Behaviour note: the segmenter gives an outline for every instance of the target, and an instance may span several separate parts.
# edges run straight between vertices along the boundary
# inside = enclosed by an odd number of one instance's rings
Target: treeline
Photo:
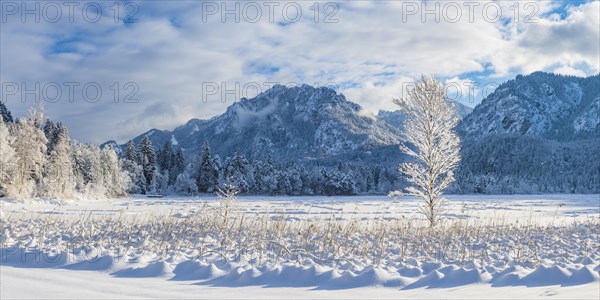
[[[347,162],[329,163],[314,161],[276,163],[268,155],[266,159],[247,159],[240,151],[223,159],[217,154],[212,153],[208,142],[204,143],[200,155],[187,158],[182,149],[167,142],[157,150],[147,136],[136,146],[131,140],[123,152],[118,154],[110,145],[103,148],[71,140],[67,130],[63,125],[44,118],[41,110],[31,110],[28,116],[15,120],[0,101],[0,195],[18,199],[39,198],[95,198],[114,197],[129,194],[185,194],[214,193],[216,188],[230,184],[236,186],[242,193],[262,195],[332,195],[383,194],[406,186],[396,164],[381,165]],[[600,189],[600,153],[597,149],[600,139],[560,142],[538,137],[513,134],[488,136],[479,140],[467,140],[463,142],[462,161],[455,175],[456,181],[447,193],[459,193],[511,194],[516,193],[598,193]]]
[[[366,166],[361,163],[342,163],[323,165],[316,163],[301,165],[295,162],[281,163],[275,162],[269,157],[265,160],[250,160],[238,151],[233,156],[223,159],[212,153],[207,141],[198,157],[185,157],[182,149],[168,142],[156,151],[147,135],[137,146],[131,141],[120,155],[109,145],[101,149],[95,145],[80,143],[70,139],[67,128],[61,124],[45,118],[41,110],[32,109],[28,116],[13,121],[9,111],[3,109],[0,119],[0,195],[17,199],[44,198],[53,199],[92,198],[115,197],[130,194],[185,194],[214,193],[217,188],[228,184],[236,186],[242,193],[268,195],[344,195],[385,193],[399,186],[401,181],[395,167]]]
[[[545,139],[541,137],[512,134],[504,135],[492,135],[476,141],[468,141],[463,142],[462,161],[456,173],[457,181],[450,192],[459,193],[509,194],[518,193],[600,193],[600,152],[598,148],[600,142],[599,138],[567,142],[561,142]]]
[[[384,193],[397,187],[400,182],[395,168],[385,168],[378,166],[364,166],[359,164],[339,163],[334,166],[310,165],[300,165],[294,162],[284,163],[276,163],[269,157],[266,161],[258,160],[249,160],[238,151],[234,155],[223,160],[216,154],[212,154],[209,143],[205,141],[200,156],[192,158],[186,165],[183,153],[180,148],[174,149],[171,143],[167,142],[156,152],[150,140],[146,135],[137,147],[133,141],[129,141],[123,155],[123,166],[130,176],[131,180],[130,192],[135,193],[183,194],[212,193],[219,187],[227,184],[235,186],[243,193],[269,195],[349,195],[371,193]]]
[[[43,111],[32,109],[27,117],[14,120],[5,110],[0,116],[0,196],[6,196],[18,199],[41,198],[62,199],[82,197],[111,197],[125,195],[130,185],[129,176],[124,172],[119,158],[112,148],[101,149],[94,145],[80,143],[70,140],[67,129],[60,123],[54,123],[48,119],[44,119]]]

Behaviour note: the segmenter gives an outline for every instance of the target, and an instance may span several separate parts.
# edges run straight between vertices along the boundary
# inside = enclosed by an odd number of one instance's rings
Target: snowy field
[[[234,203],[224,203],[211,196],[196,198],[151,198],[137,197],[105,200],[20,202],[0,199],[0,263],[0,298],[279,298],[515,298],[558,298],[599,299],[600,292],[600,195],[578,195],[450,196],[445,224],[431,231],[417,211],[415,199],[392,199],[381,196],[333,197],[242,197]]]

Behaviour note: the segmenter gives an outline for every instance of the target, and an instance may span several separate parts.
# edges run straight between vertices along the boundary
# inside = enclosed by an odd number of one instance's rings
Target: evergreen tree
[[[134,142],[131,140],[129,140],[127,144],[127,147],[124,154],[124,159],[128,160],[132,162],[137,163],[139,164],[139,160],[136,148]]]
[[[175,153],[172,158],[171,167],[169,171],[170,178],[169,179],[169,185],[171,185],[175,184],[176,180],[179,175],[185,171],[185,160],[183,152],[181,148],[179,147]]]
[[[317,195],[321,195],[325,194],[325,183],[327,176],[327,174],[325,168],[319,166],[312,168],[310,183],[310,187],[313,193]]]
[[[92,182],[94,174],[93,171],[93,159],[91,146],[75,142],[74,141],[73,146],[72,159],[74,168],[76,187],[77,190],[83,193],[85,193],[86,186]]]
[[[298,195],[302,194],[303,184],[301,176],[301,171],[297,164],[293,162],[288,165],[287,169],[288,179],[290,183],[290,193],[288,194],[294,195]]]
[[[2,117],[4,123],[11,123],[14,121],[11,113],[2,101],[0,101],[0,117]]]
[[[391,184],[388,179],[386,173],[387,175],[385,168],[378,168],[378,173],[376,177],[378,178],[377,183],[378,181],[377,189],[381,192],[383,192],[391,190]]]
[[[251,189],[250,181],[254,179],[250,177],[251,173],[250,171],[249,164],[244,155],[237,151],[236,151],[233,157],[226,162],[225,171],[224,170],[225,182],[234,186],[242,192],[247,192]]]
[[[67,131],[66,126],[65,128],[61,122],[55,123],[48,118],[45,122],[42,129],[47,140],[47,152],[49,155],[52,151],[55,145],[58,141],[57,140],[61,131]]]
[[[370,171],[373,182],[372,180],[373,189],[378,192],[382,192],[383,191],[381,188],[380,181],[381,167],[379,166],[373,166]]]
[[[214,188],[217,183],[218,175],[216,166],[214,164],[213,159],[209,145],[207,140],[205,141],[203,147],[199,163],[196,182],[199,192],[213,192]]]
[[[34,196],[35,190],[41,182],[43,175],[43,169],[47,159],[46,155],[47,151],[47,140],[41,128],[43,117],[43,113],[39,110],[31,109],[28,117],[20,119],[16,124],[15,129],[15,139],[13,146],[18,158],[18,175],[15,179],[16,197],[21,197],[25,198]]]
[[[151,186],[155,170],[156,170],[156,158],[154,150],[152,143],[147,135],[142,139],[140,144],[139,155],[141,164],[143,171],[144,176],[146,180],[145,184],[146,186],[143,192],[145,192],[149,190]]]
[[[126,159],[122,159],[122,169],[125,171],[129,178],[129,184],[127,188],[127,193],[144,193],[146,186],[146,178],[145,180],[143,169],[137,162]]]
[[[286,195],[290,195],[292,192],[292,185],[288,175],[286,171],[285,170],[281,170],[277,172],[277,188],[276,193],[279,194]]]
[[[123,167],[114,149],[110,145],[101,150],[99,159],[101,168],[102,183],[104,188],[104,196],[113,197],[126,195],[131,180],[127,173],[123,171]]]
[[[323,183],[322,192],[328,196],[337,195],[352,195],[356,193],[356,180],[353,173],[340,163],[336,168],[330,169],[324,169],[323,173]]]
[[[357,176],[354,177],[357,181],[357,191],[365,192],[367,193],[372,192],[373,188],[373,178],[371,170],[367,167],[359,166],[357,169]]]
[[[300,166],[300,174],[302,182],[302,190],[301,194],[305,195],[314,193],[312,190],[311,178],[310,174],[304,166]]]
[[[261,174],[264,167],[262,161],[258,160],[254,160],[251,167],[255,179],[255,183],[251,191],[252,193],[256,194],[260,194],[263,188],[264,183],[263,182]]]
[[[48,162],[44,165],[43,194],[52,198],[72,198],[74,193],[75,185],[73,178],[73,170],[71,158],[71,144],[66,127],[56,126],[50,134],[53,145],[49,155]]]
[[[354,172],[349,172],[345,173],[342,173],[341,176],[340,180],[338,184],[339,188],[338,189],[338,194],[343,195],[352,195],[356,194],[357,189],[356,188],[356,179],[353,173]]]
[[[101,198],[106,196],[107,194],[106,170],[110,168],[110,162],[106,159],[102,159],[102,151],[98,146],[88,144],[74,143],[73,148],[73,157],[76,187],[79,192],[87,197],[96,198]]]
[[[214,154],[212,160],[215,172],[217,177],[216,180],[218,186],[222,186],[224,183],[224,170],[222,162],[220,157],[218,154]]]
[[[172,147],[172,145],[170,141],[166,141],[162,148],[158,151],[157,159],[158,167],[160,171],[170,170],[174,154]]]
[[[49,155],[51,153],[57,138],[58,138],[58,128],[57,124],[56,124],[49,119],[46,119],[46,120],[43,127],[43,131],[45,136],[47,140],[47,151]]]
[[[129,185],[126,190],[130,193],[144,193],[146,186],[146,181],[142,167],[139,163],[139,156],[136,149],[134,142],[130,139],[127,144],[127,147],[123,156],[122,165],[123,170],[126,172],[129,178]]]
[[[7,125],[4,121],[2,115],[0,115],[0,197],[8,195],[10,196],[14,194],[13,188],[14,182],[14,178],[17,173],[17,161],[16,163],[17,156],[12,145],[16,139],[11,134]]]
[[[278,185],[278,180],[277,175],[274,164],[270,155],[269,154],[260,174],[261,188],[262,186],[261,193],[273,194],[276,192]],[[256,180],[259,181],[258,177]]]
[[[323,175],[323,193],[328,196],[336,195],[336,194],[338,187],[339,175],[336,169],[336,171],[328,170],[324,169],[322,173]]]

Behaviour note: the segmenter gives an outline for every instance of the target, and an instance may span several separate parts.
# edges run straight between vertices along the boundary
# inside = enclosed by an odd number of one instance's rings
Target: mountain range
[[[223,157],[231,156],[234,152],[238,151],[253,159],[265,159],[269,156],[276,160],[317,160],[340,159],[358,155],[372,156],[374,152],[388,151],[401,143],[405,115],[401,110],[391,111],[380,111],[377,116],[363,110],[360,105],[347,100],[345,96],[325,87],[316,88],[308,85],[293,87],[277,85],[251,99],[243,98],[228,107],[225,113],[207,120],[193,119],[171,131],[167,130],[152,129],[134,138],[133,142],[137,145],[146,134],[157,148],[167,142],[182,148],[187,155],[197,155],[204,141],[209,141],[212,150]],[[464,117],[473,109],[454,101],[459,118]],[[120,150],[126,147],[113,141],[105,142]]]
[[[364,111],[358,104],[348,101],[345,96],[325,87],[317,88],[307,85],[292,87],[277,85],[251,99],[242,98],[227,108],[226,112],[209,120],[193,119],[171,131],[153,129],[133,139],[136,144],[147,134],[155,146],[162,146],[166,141],[180,147],[189,155],[198,154],[201,146],[205,140],[209,141],[212,150],[223,157],[229,156],[238,151],[253,159],[266,159],[269,155],[275,160],[308,160],[323,159],[351,153],[368,153],[381,147],[397,145],[401,142],[401,131],[391,123],[386,122]]]
[[[169,140],[173,145],[181,147],[188,155],[198,154],[203,141],[208,139],[214,152],[227,157],[238,150],[250,157],[259,159],[271,154],[276,159],[314,159],[354,152],[371,151],[380,147],[396,145],[401,142],[405,115],[401,110],[391,111],[380,111],[377,116],[367,113],[357,104],[347,100],[345,96],[325,87],[315,88],[308,85],[289,87],[278,85],[250,99],[243,98],[229,106],[225,113],[208,120],[193,119],[171,131],[167,130],[152,129],[134,138],[137,145],[146,134],[157,148]],[[477,140],[489,135],[510,134],[537,136],[553,140],[565,141],[598,138],[600,131],[600,74],[586,78],[538,72],[525,76],[520,75],[502,84],[473,109],[454,101],[458,116],[462,119],[457,130],[463,138]],[[116,145],[121,149],[125,145]]]
[[[521,75],[502,84],[473,109],[457,102],[453,103],[460,121],[456,129],[462,140],[462,163],[457,171],[455,191],[499,193],[524,192],[596,192],[600,190],[600,118],[600,75],[585,77],[566,76],[541,72],[536,72],[528,75]],[[395,169],[396,164],[409,158],[397,147],[403,140],[403,123],[406,117],[402,111],[380,111],[377,116],[366,112],[359,105],[330,89],[307,86],[288,87],[277,85],[251,99],[243,98],[229,106],[225,113],[207,120],[192,119],[185,124],[172,130],[153,129],[134,138],[137,145],[146,134],[157,148],[168,142],[182,148],[188,158],[197,156],[204,141],[208,141],[213,152],[225,158],[239,152],[252,159],[265,161],[269,156],[280,163],[292,161],[307,164],[334,164],[340,162],[359,162],[366,165],[379,165]],[[105,144],[111,144],[119,150],[125,147],[112,141]]]
[[[502,84],[479,104],[461,123],[459,129],[463,137],[471,139],[480,139],[488,135],[513,133],[530,136],[538,136],[554,140],[568,141],[600,137],[599,125],[600,105],[600,75],[591,76],[586,78],[571,76],[556,75],[551,73],[536,72],[526,76],[519,75],[513,80],[508,81]]]

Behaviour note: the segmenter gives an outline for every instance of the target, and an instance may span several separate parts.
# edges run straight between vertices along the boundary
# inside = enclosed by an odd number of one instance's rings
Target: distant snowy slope
[[[457,181],[452,191],[464,193],[499,193],[574,192],[587,193],[600,191],[600,154],[595,150],[600,143],[600,75],[585,78],[536,72],[529,75],[517,77],[504,83],[472,110],[467,106],[456,104],[457,114],[462,118],[457,129],[462,139],[462,162],[456,173]],[[171,131],[153,129],[135,138],[137,145],[146,134],[157,149],[166,143],[181,147],[188,158],[198,155],[204,140],[208,141],[213,152],[223,158],[230,157],[238,150],[248,159],[266,161],[269,155],[276,163],[299,162],[315,165],[346,163],[355,163],[367,167],[382,166],[397,175],[396,166],[407,158],[400,150],[405,114],[400,110],[392,112],[382,111],[376,116],[365,113],[359,105],[347,100],[344,96],[328,88],[316,88],[306,85],[298,87],[286,87],[277,85],[252,99],[243,99],[230,105],[224,113],[209,120],[194,119]]]
[[[463,137],[462,162],[457,174],[457,191],[463,193],[526,193],[545,192],[596,193],[600,191],[600,154],[597,150],[600,145],[600,75],[583,78],[537,72],[527,76],[520,76],[501,85],[480,104],[459,125],[459,131]]]
[[[404,112],[400,109],[394,111],[390,111],[380,110],[377,116],[378,119],[385,122],[394,127],[399,129],[400,131],[404,131],[404,121],[406,120],[406,116]],[[461,119],[465,118],[473,110],[471,107],[467,106],[453,100],[452,102],[456,110],[457,116]]]
[[[228,107],[225,113],[208,120],[200,120],[194,119],[172,131],[151,130],[135,138],[134,142],[138,143],[144,135],[148,135],[155,146],[161,146],[167,141],[175,141],[188,153],[198,153],[204,140],[208,140],[214,152],[227,157],[238,149],[249,157],[265,159],[267,155],[271,155],[276,159],[288,160],[292,159],[343,154],[355,151],[369,151],[382,146],[396,145],[401,143],[397,129],[363,112],[360,106],[347,100],[344,96],[328,88],[316,88],[306,85],[290,88],[278,85],[251,99],[244,98]]]
[[[519,75],[514,79],[502,84],[469,114],[460,125],[460,130],[466,138],[478,139],[488,135],[513,133],[532,136],[539,136],[556,140],[575,140],[599,137],[600,129],[600,75],[585,78],[559,75],[541,72],[536,72],[526,76]]]

